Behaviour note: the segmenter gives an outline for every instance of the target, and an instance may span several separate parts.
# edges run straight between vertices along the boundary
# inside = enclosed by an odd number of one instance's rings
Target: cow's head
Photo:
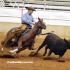
[[[69,50],[70,48],[70,40],[68,40],[64,39],[64,41],[66,42],[66,46]]]

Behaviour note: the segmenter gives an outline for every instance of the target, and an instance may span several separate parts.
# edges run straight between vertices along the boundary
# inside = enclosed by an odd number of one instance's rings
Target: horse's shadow
[[[5,55],[0,55],[0,58],[11,58],[9,59],[15,58],[15,56],[8,54],[3,54]]]

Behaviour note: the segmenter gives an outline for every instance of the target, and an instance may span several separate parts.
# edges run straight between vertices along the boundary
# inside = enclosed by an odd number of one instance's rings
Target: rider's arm
[[[33,15],[24,14],[23,16],[22,14],[21,21],[26,23],[28,24],[31,24],[32,25],[34,21],[33,17],[31,16]]]

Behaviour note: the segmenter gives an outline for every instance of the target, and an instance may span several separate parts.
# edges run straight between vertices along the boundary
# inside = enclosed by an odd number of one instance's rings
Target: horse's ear
[[[39,22],[40,20],[40,18],[38,17]]]
[[[64,38],[64,40],[67,44],[69,42]]]

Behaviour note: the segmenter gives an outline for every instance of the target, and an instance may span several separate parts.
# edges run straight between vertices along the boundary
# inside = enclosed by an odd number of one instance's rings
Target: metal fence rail
[[[34,5],[32,4],[36,5],[43,5],[45,9],[45,6],[49,5],[50,6],[65,6],[70,7],[70,0],[51,0],[45,1],[47,0],[40,0],[42,1],[38,0],[33,1],[35,0],[31,1],[33,0],[0,0],[0,7],[8,7],[17,8],[21,8],[25,6],[26,4],[30,4]],[[40,7],[41,6],[39,6],[39,7]]]

